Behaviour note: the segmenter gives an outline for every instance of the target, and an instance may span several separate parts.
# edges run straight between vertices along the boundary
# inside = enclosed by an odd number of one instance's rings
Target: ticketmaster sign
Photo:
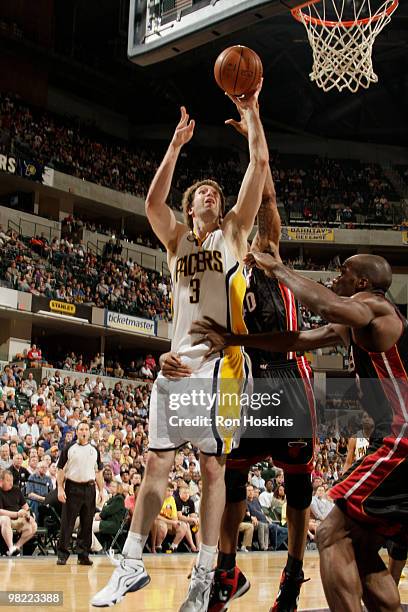
[[[106,310],[105,313],[105,323],[108,328],[118,329],[124,331],[141,334],[152,336],[157,336],[157,322],[134,316],[113,312]]]

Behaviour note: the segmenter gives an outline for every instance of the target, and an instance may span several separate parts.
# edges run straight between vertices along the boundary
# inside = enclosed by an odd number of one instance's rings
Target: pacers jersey
[[[249,271],[247,275],[247,289],[244,302],[245,322],[249,333],[298,331],[302,326],[302,320],[299,306],[291,290],[277,280],[266,276],[263,271],[255,268]],[[295,358],[296,354],[292,352],[286,353],[273,352],[273,346],[270,351],[252,349],[248,350],[254,367],[260,367],[271,362],[284,362]]]
[[[369,446],[369,439],[366,438],[362,430],[359,430],[356,435],[356,444],[354,452],[354,462],[359,460],[364,457],[366,453]]]
[[[358,345],[351,336],[350,347],[350,360],[358,377],[362,396],[361,401],[364,409],[373,418],[375,425],[375,431],[371,438],[385,437],[389,435],[401,436],[401,431],[405,438],[408,434],[408,323],[396,307],[396,312],[403,323],[403,331],[397,343],[387,351],[381,352],[369,352]]]
[[[191,232],[186,233],[180,240],[171,270],[173,290],[173,328],[171,350],[179,353],[183,361],[195,370],[203,366],[205,354],[208,350],[208,344],[201,343],[193,347],[193,342],[196,337],[189,334],[193,321],[198,321],[208,316],[231,332],[239,334],[248,333],[243,318],[243,304],[246,288],[243,266],[229,250],[221,229],[216,229],[208,234],[202,242]],[[243,351],[240,347],[230,347],[224,351],[224,356],[233,355],[242,363]],[[234,377],[234,371],[229,376]]]

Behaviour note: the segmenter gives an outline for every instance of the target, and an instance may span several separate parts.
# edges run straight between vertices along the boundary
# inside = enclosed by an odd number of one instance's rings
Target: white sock
[[[143,549],[146,542],[148,536],[143,535],[129,531],[126,541],[124,545],[122,553],[128,557],[132,559],[141,559],[142,557]]]
[[[196,564],[197,567],[203,567],[210,572],[214,567],[216,558],[217,550],[217,546],[209,546],[201,543],[199,552]]]

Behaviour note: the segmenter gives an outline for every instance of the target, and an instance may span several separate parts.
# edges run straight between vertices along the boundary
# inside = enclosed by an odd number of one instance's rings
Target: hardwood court
[[[0,591],[63,591],[64,605],[57,607],[34,606],[37,611],[73,611],[77,612],[97,610],[89,606],[89,597],[105,585],[112,572],[112,566],[106,557],[93,557],[94,563],[93,567],[77,566],[75,556],[70,557],[67,566],[56,566],[54,556],[47,557],[21,558],[13,560],[0,559]],[[152,580],[150,584],[138,593],[127,595],[121,603],[113,608],[119,612],[177,612],[188,587],[187,575],[196,555],[181,554],[171,555],[145,555],[145,563]],[[238,557],[238,563],[251,582],[251,589],[244,597],[231,604],[230,612],[268,612],[276,594],[281,570],[286,558],[285,553],[241,553]],[[303,586],[299,610],[319,610],[327,608],[319,575],[319,561],[317,552],[307,552],[305,562],[305,575],[312,579]],[[408,578],[401,581],[400,589],[403,602],[408,603]],[[13,606],[12,610],[23,612],[29,606]]]

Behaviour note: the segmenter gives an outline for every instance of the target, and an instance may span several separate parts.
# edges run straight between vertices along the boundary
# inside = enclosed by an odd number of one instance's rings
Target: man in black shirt
[[[23,489],[30,475],[27,469],[22,465],[23,461],[23,457],[21,453],[16,453],[13,457],[13,462],[9,469],[13,477],[13,481],[15,485],[21,489]]]
[[[197,552],[197,547],[195,546],[200,544],[200,538],[198,534],[199,523],[199,519],[195,511],[195,506],[193,500],[191,499],[188,487],[182,486],[179,490],[179,495],[175,499],[178,516],[178,520],[186,523],[188,528],[185,538],[186,538],[187,542],[190,547],[192,552]],[[196,543],[194,543],[192,532],[194,532],[196,537]]]
[[[37,525],[33,517],[31,517],[28,505],[20,489],[16,486],[14,486],[12,473],[8,470],[3,470],[0,475],[0,521],[1,533],[8,548],[8,556],[15,556],[19,555],[24,544],[34,536],[37,530]],[[21,535],[14,546],[12,529],[15,529]]]

